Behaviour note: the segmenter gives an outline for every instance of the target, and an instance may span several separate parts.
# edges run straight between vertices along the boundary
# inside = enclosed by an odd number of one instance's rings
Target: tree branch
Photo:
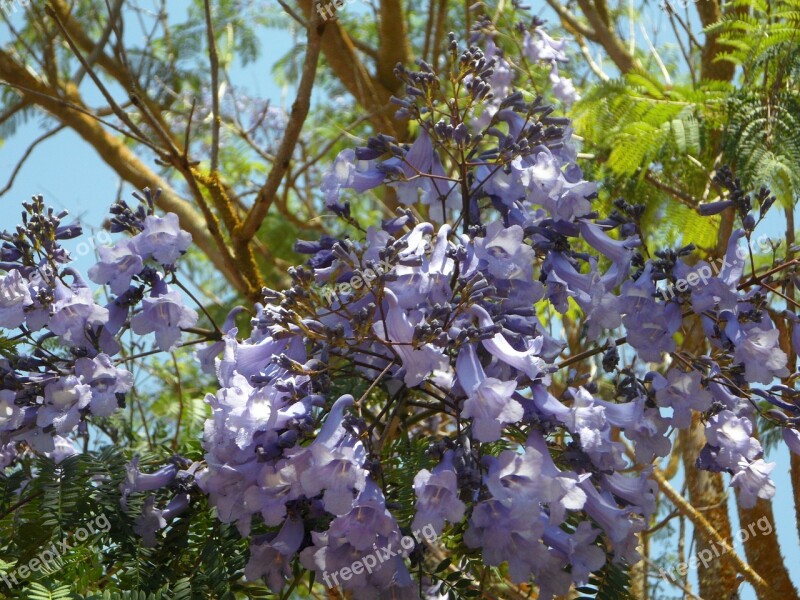
[[[190,203],[178,196],[168,183],[143,164],[139,158],[119,139],[109,134],[84,105],[74,85],[67,82],[61,94],[51,88],[26,68],[14,60],[8,52],[0,50],[0,80],[7,82],[20,91],[25,102],[39,106],[65,125],[73,130],[92,146],[108,165],[123,179],[138,189],[146,187],[161,188],[162,193],[159,199],[159,207],[163,210],[177,213],[181,226],[191,233],[195,242],[230,282],[242,293],[246,293],[248,287],[241,276],[239,267],[230,255],[223,242],[220,248],[221,235],[197,213]]]
[[[42,135],[29,144],[25,152],[14,169],[6,185],[0,191],[0,196],[4,195],[12,187],[19,172],[35,148],[42,142],[48,139],[63,130],[66,127],[62,124],[47,132]]]
[[[377,78],[384,88],[392,91],[398,89],[400,83],[394,75],[394,68],[399,63],[406,65],[410,60],[411,53],[406,22],[402,0],[380,0],[379,38],[380,42],[379,51],[379,57],[377,63]]]
[[[653,476],[660,488],[671,502],[692,522],[696,530],[704,539],[719,546],[728,558],[733,562],[737,570],[756,590],[759,596],[769,593],[769,586],[760,575],[753,570],[750,565],[743,561],[729,543],[723,538],[706,518],[666,480],[661,471],[656,467],[653,472]]]
[[[321,40],[326,24],[320,22],[318,13],[310,13],[309,26],[307,32],[308,39],[302,73],[296,97],[292,107],[289,120],[271,170],[265,183],[260,190],[251,209],[244,222],[233,234],[236,244],[246,243],[253,238],[267,214],[290,163],[291,157],[310,108],[310,98],[316,75],[317,65],[322,44]]]
[[[637,62],[628,52],[623,42],[617,35],[610,24],[605,24],[600,10],[589,0],[578,0],[579,5],[593,30],[593,36],[583,33],[588,38],[600,44],[604,48],[611,59],[623,74],[627,73],[639,66]]]
[[[219,91],[219,62],[211,14],[210,4],[209,0],[204,0],[204,11],[206,22],[206,26],[211,82],[212,114],[212,135],[210,164],[212,175],[218,172],[219,164],[220,128],[221,123],[220,116]]]
[[[376,129],[391,135],[397,135],[396,124],[386,112],[392,106],[389,101],[392,93],[373,79],[358,55],[356,46],[337,20],[326,21],[321,37],[321,51],[332,71],[346,89],[367,112],[374,113],[372,123]],[[297,0],[307,21],[311,18],[312,11],[316,13],[316,0]]]

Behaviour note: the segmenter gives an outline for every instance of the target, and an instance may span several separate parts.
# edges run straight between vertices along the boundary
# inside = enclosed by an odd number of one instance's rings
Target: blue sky
[[[119,184],[118,178],[83,140],[70,131],[65,130],[38,147],[20,172],[12,189],[1,200],[4,210],[0,228],[12,227],[18,220],[20,203],[34,194],[43,194],[48,204],[68,210],[90,228],[99,228],[109,205],[115,198]],[[284,106],[294,98],[293,90],[282,90],[272,79],[271,70],[274,63],[290,47],[291,35],[287,30],[268,30],[261,34],[262,57],[246,67],[236,63],[232,71],[232,80],[250,95],[271,100],[272,104]],[[768,458],[778,464],[773,474],[778,490],[774,505],[775,514],[779,521],[776,527],[781,545],[795,583],[800,587],[800,555],[788,469],[789,459],[786,448],[782,446]],[[35,119],[25,125],[0,147],[0,188],[29,143],[43,133],[42,123]],[[651,39],[658,48],[675,41],[665,16],[660,10],[654,9],[643,19]],[[781,219],[776,214],[764,230],[769,234],[779,237]],[[755,596],[748,584],[742,587],[742,600],[755,600]],[[86,269],[92,262],[92,254],[78,259],[79,267]],[[344,10],[365,11],[365,6],[349,3]],[[86,78],[82,88],[92,98],[91,82]],[[556,18],[546,9],[538,11],[552,23]],[[636,30],[637,45],[644,48],[645,42],[641,32]],[[3,27],[0,31],[0,44],[6,43],[7,29]],[[683,476],[678,476],[672,485],[680,489]],[[132,188],[126,184],[122,196],[128,198]],[[610,75],[614,73],[607,60],[605,66]],[[736,519],[735,508],[732,503],[731,515]],[[672,588],[670,592],[678,596],[677,588]],[[734,532],[740,526],[734,521]],[[690,578],[696,583],[696,573]],[[737,550],[743,555],[740,545]]]

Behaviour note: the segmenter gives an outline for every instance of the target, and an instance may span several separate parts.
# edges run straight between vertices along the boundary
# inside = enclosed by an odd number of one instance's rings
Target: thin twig
[[[184,408],[184,399],[179,366],[174,352],[170,352],[175,371],[178,399],[179,403],[175,434],[172,443],[172,448],[174,452],[177,448],[178,442]]]
[[[309,111],[311,94],[315,80],[318,60],[321,49],[321,37],[324,26],[319,20],[319,14],[312,10],[307,33],[308,39],[302,73],[296,97],[292,107],[289,121],[285,130],[283,139],[276,155],[276,160],[245,221],[234,233],[234,238],[241,244],[252,239],[262,223],[268,212],[287,169],[293,152]]]
[[[212,173],[217,172],[219,165],[220,121],[219,90],[219,62],[211,14],[210,4],[209,0],[204,0],[204,6],[210,67],[212,108],[212,136],[210,164]]]
[[[66,127],[63,123],[57,127],[47,132],[32,142],[28,147],[14,169],[5,187],[0,190],[0,196],[4,195],[13,185],[16,178],[19,172],[37,145],[58,133]]]
[[[658,467],[654,467],[653,476],[661,489],[667,497],[693,524],[697,532],[701,534],[704,539],[719,546],[734,564],[737,570],[756,590],[759,595],[768,593],[769,586],[758,573],[753,570],[751,566],[742,559],[708,520],[686,499],[676,490],[672,487]]]

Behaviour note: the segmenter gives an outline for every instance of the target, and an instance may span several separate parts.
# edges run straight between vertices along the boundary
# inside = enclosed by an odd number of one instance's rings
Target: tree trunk
[[[703,426],[696,414],[693,427],[679,432],[690,502],[710,522],[725,541],[732,545],[732,535],[727,506],[726,496],[721,474],[698,470],[694,463],[706,442]],[[738,587],[737,572],[729,559],[722,555],[718,559],[698,566],[699,596],[706,600],[732,600]],[[694,536],[696,555],[706,550],[716,555],[713,544],[708,543],[696,530]]]

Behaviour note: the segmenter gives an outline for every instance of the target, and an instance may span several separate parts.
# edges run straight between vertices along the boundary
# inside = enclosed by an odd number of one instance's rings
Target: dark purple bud
[[[462,144],[468,141],[470,136],[468,127],[464,123],[460,123],[455,129],[453,134],[453,138],[457,143]]]
[[[703,216],[708,216],[715,215],[720,213],[729,207],[733,205],[733,201],[727,200],[725,201],[720,201],[702,205],[698,207],[698,212]]]
[[[359,160],[372,160],[377,158],[381,156],[384,152],[374,148],[366,147],[357,147],[355,150],[355,157]]]
[[[296,444],[298,437],[298,432],[295,430],[288,430],[280,435],[278,438],[278,446],[282,448],[288,448],[292,447]]]
[[[72,224],[58,227],[55,234],[56,239],[62,240],[73,239],[81,235],[82,233],[82,228],[77,222]]]

